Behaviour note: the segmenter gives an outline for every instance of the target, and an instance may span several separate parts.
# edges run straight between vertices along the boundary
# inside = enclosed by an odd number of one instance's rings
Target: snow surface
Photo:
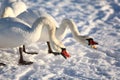
[[[27,50],[30,51],[36,51],[40,54],[34,55],[32,55],[24,54],[24,58],[28,60],[30,60],[34,62],[34,64],[24,66],[18,65],[19,56],[17,48],[0,50],[0,62],[3,62],[7,64],[7,67],[0,67],[0,80],[120,80],[120,0],[23,0],[27,5],[29,8],[49,13],[51,15],[57,20],[57,21],[59,25],[61,21],[64,17],[65,18],[73,19],[76,23],[78,27],[78,28],[82,35],[88,35],[94,37],[97,42],[99,42],[99,45],[97,50],[92,49],[88,47],[82,45],[74,40],[72,37],[70,30],[68,30],[68,33],[63,41],[63,42],[67,48],[72,57],[66,60],[61,56],[55,56],[51,54],[48,54],[48,51],[46,43],[42,42],[40,42],[27,46]],[[1,0],[0,0],[0,4],[1,4]]]

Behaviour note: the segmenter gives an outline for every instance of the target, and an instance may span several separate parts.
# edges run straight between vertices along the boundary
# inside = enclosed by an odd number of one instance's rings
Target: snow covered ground
[[[32,51],[36,51],[40,54],[34,55],[30,55],[24,54],[24,58],[25,58],[34,62],[34,64],[24,66],[18,65],[18,62],[19,56],[17,48],[11,49],[0,50],[0,62],[3,62],[7,64],[7,67],[0,67],[0,80],[120,80],[120,0],[23,0],[27,5],[29,8],[49,13],[51,15],[57,20],[58,24],[60,24],[60,23],[63,18],[67,18],[72,19],[77,23],[78,28],[82,35],[88,35],[93,37],[99,44],[98,49],[96,50],[90,48],[82,45],[74,40],[72,37],[71,33],[68,29],[68,33],[63,41],[63,42],[67,48],[67,49],[71,55],[70,59],[65,60],[62,56],[55,56],[51,54],[48,54],[48,51],[46,43],[42,42],[36,43],[29,46],[28,46],[27,50]]]

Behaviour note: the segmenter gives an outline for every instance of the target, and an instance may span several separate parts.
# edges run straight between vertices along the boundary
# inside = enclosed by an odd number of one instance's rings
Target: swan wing
[[[30,9],[27,9],[27,11],[25,11],[16,17],[24,21],[30,25],[33,26],[31,25],[35,22],[34,21],[40,16],[36,15],[37,14]]]
[[[13,18],[9,17],[7,18],[1,18],[0,21],[0,30],[1,32],[3,28],[4,30],[4,31],[14,27],[19,28],[30,29],[30,25],[23,21],[17,18]]]
[[[27,40],[29,40],[29,38],[28,34],[30,30],[30,28],[26,25],[22,23],[22,21],[16,18],[1,18],[0,21],[0,48],[3,48],[16,47],[27,43]]]
[[[11,6],[14,12],[15,16],[16,16],[27,10],[27,7],[25,3],[21,1],[17,1],[13,3],[12,2]]]

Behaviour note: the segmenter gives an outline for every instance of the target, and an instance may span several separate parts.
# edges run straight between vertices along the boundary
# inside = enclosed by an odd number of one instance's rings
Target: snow
[[[97,50],[92,49],[86,46],[82,45],[73,39],[73,38],[69,29],[68,32],[65,38],[62,42],[64,43],[71,56],[70,58],[66,60],[61,56],[55,56],[51,54],[48,54],[48,51],[46,43],[42,42],[40,42],[27,46],[27,50],[30,51],[36,51],[40,54],[34,55],[32,55],[24,54],[24,59],[29,60],[35,62],[31,65],[18,65],[19,56],[17,48],[11,49],[1,49],[0,52],[0,62],[4,62],[8,65],[5,67],[0,66],[0,80],[120,80],[120,24],[119,26],[120,20],[120,0],[23,0],[27,5],[29,8],[43,12],[46,12],[53,16],[57,21],[59,25],[61,21],[64,17],[65,18],[73,19],[76,23],[80,32],[81,32],[81,35],[87,35],[92,36],[98,43],[99,41],[99,45]],[[1,4],[1,0],[0,0],[0,4]]]

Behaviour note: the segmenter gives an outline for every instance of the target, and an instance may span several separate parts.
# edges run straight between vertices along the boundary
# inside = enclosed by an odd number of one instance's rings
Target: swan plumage
[[[70,29],[75,40],[76,40],[82,44],[86,45],[90,44],[89,43],[87,39],[92,39],[88,36],[84,36],[80,35],[80,32],[78,30],[76,25],[74,21],[70,19],[63,19],[58,29],[57,25],[58,27],[58,25],[56,21],[51,15],[44,13],[40,13],[39,11],[28,9],[26,11],[26,7],[23,13],[21,10],[21,14],[17,15],[18,18],[23,20],[31,26],[32,26],[33,22],[39,17],[41,16],[44,17],[49,17],[50,21],[51,19],[51,24],[52,22],[55,26],[54,25],[55,33],[56,37],[61,40],[66,36],[67,27],[69,27],[69,29]],[[48,37],[50,36],[44,37],[44,34],[50,34],[45,32],[48,32],[47,28],[45,26],[44,29],[42,31],[40,39],[42,41],[43,40],[44,41],[48,40]],[[8,7],[7,7],[3,15],[6,13],[6,15],[13,16],[11,15],[17,16],[12,12],[13,10]],[[11,12],[11,14],[7,12],[7,11]],[[51,46],[55,48],[55,46],[53,45]],[[14,11],[16,9],[15,7]],[[14,1],[16,0],[12,0]]]
[[[31,30],[32,30],[28,25],[24,25],[26,24],[20,20],[16,18],[1,18],[0,21],[0,48],[5,48],[18,47],[24,44],[29,44],[38,40],[39,39],[39,36],[36,37],[33,35],[32,34]],[[36,35],[40,34],[41,33],[36,33]],[[32,40],[35,38],[37,40]],[[38,37],[38,39],[36,38]]]
[[[0,11],[1,13],[0,12],[2,18],[3,17],[15,17],[22,13],[23,12],[27,10],[27,8],[26,4],[22,1],[18,0],[4,0],[2,3]]]
[[[23,20],[29,24],[30,25],[34,24],[31,22],[34,21],[40,16],[49,17],[52,22],[50,22],[55,24],[55,26],[54,26],[56,30],[54,31],[56,31],[55,34],[57,38],[57,39],[62,40],[63,40],[67,33],[68,27],[70,29],[75,40],[84,45],[87,45],[87,47],[89,42],[85,39],[89,39],[90,37],[85,35],[81,35],[79,31],[78,30],[76,23],[71,19],[68,19],[66,18],[62,20],[60,25],[58,25],[57,21],[50,15],[49,14],[40,12],[35,10],[27,9],[28,10],[22,13],[18,16],[17,17]],[[45,34],[47,30],[45,29],[43,29],[42,34],[40,39],[45,40],[48,40],[46,39],[45,39],[44,34]]]
[[[19,60],[19,64],[26,65],[32,64],[32,62],[28,62],[23,59],[23,54],[21,53],[25,52],[26,54],[25,48],[24,46],[22,47],[19,46],[25,45],[29,45],[28,44],[34,43],[40,40],[41,37],[40,37],[44,27],[48,30],[46,31],[50,34],[45,34],[49,36],[44,36],[49,38],[45,41],[47,42],[48,40],[56,50],[59,51],[59,55],[60,54],[65,58],[71,57],[70,56],[66,51],[65,46],[56,38],[55,33],[56,31],[54,22],[53,24],[51,20],[49,17],[41,17],[36,20],[33,24],[32,26],[31,26],[25,22],[17,18],[8,17],[6,18],[0,18],[0,48],[10,48],[19,47],[20,58]],[[0,65],[5,65],[4,63],[0,63]],[[33,53],[31,54],[35,54],[37,53]]]
[[[46,41],[50,40],[49,41],[57,47],[64,48],[66,47],[58,40],[57,39],[55,36],[55,28],[52,26],[56,26],[53,24],[51,24],[51,20],[49,18],[45,17],[41,17],[39,18],[34,22],[32,27],[31,27],[26,23],[25,22],[20,20],[21,19],[13,18],[1,18],[0,21],[0,48],[18,47],[19,46],[29,44],[34,42],[39,41],[42,31],[42,29],[45,25],[48,30],[49,35],[48,38],[50,38]],[[7,21],[7,25],[6,23]]]
[[[9,1],[5,1],[2,3],[6,5],[1,6],[3,7],[3,11],[2,16],[3,18],[8,17],[18,17],[16,18],[22,19],[22,21],[24,24],[28,23],[27,26],[29,23],[29,27],[31,27],[36,20],[37,19],[39,18],[37,17],[41,17],[38,15],[42,15],[42,17],[49,17],[50,20],[51,16],[50,16],[46,13],[39,13],[39,11],[31,10],[32,9],[27,9],[27,8],[24,2],[15,0],[7,0]],[[45,27],[44,26],[41,32],[41,36],[39,40],[40,41],[49,41],[49,35],[43,36],[46,34],[51,34],[47,31],[49,30]],[[55,45],[55,42],[50,41],[51,43],[52,49],[57,50],[55,51],[60,52],[61,50],[61,48]],[[19,8],[20,8],[20,10],[16,9]],[[17,12],[18,12],[18,14],[14,13]],[[53,23],[53,24],[57,25],[54,23]],[[21,10],[22,9],[24,10]],[[21,22],[20,20],[19,21]],[[23,22],[24,21],[26,22]]]

